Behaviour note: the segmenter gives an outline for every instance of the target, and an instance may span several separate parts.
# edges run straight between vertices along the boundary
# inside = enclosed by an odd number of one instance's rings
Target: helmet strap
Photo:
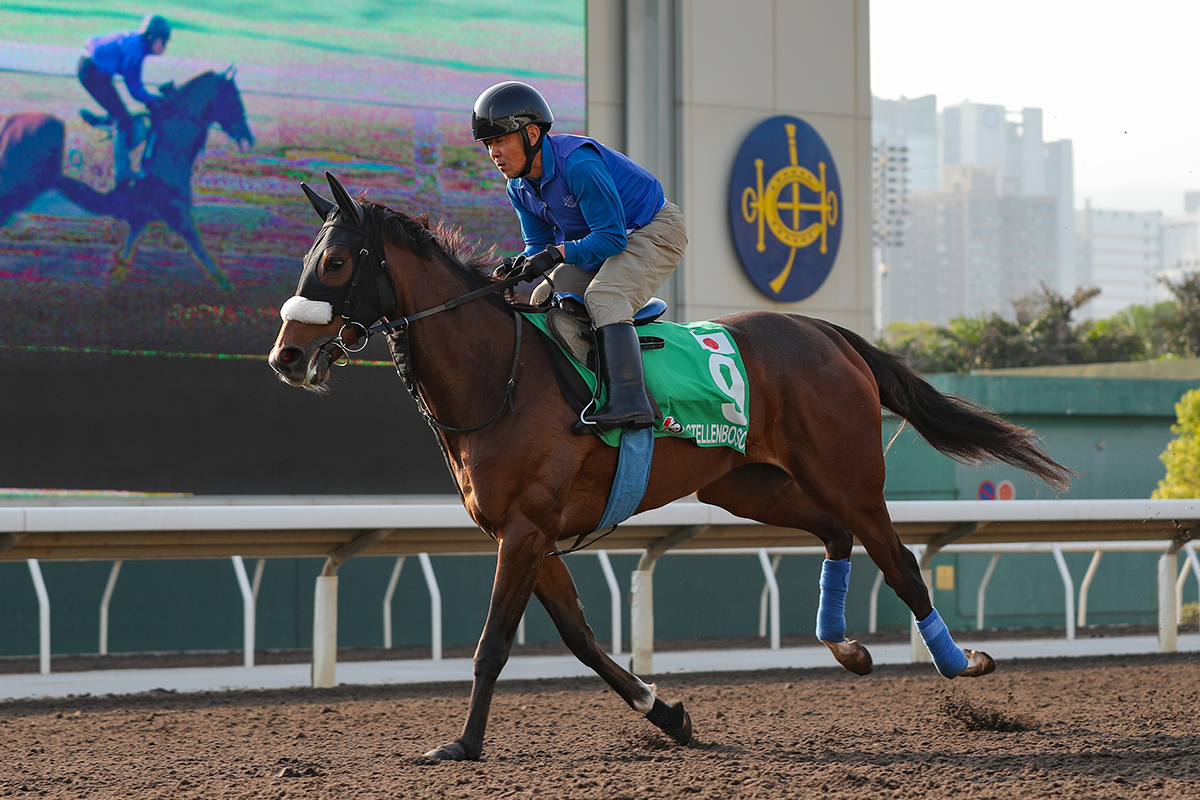
[[[518,179],[526,177],[531,171],[536,153],[540,150],[545,132],[539,127],[540,134],[536,143],[531,144],[527,133],[528,125],[521,129],[521,133],[526,157],[525,165],[516,177]]]

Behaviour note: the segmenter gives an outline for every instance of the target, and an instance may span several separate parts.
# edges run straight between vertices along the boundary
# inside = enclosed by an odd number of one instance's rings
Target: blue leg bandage
[[[851,567],[849,559],[835,560],[826,559],[823,563],[820,585],[821,590],[816,625],[816,635],[821,641],[840,642],[845,639],[845,600],[847,592]]]
[[[962,649],[956,645],[948,629],[935,608],[924,620],[917,621],[917,627],[932,657],[938,672],[946,678],[954,678],[961,674],[968,666],[968,661]]]

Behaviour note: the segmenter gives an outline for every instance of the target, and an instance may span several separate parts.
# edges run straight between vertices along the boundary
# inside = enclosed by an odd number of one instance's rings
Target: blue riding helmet
[[[171,35],[171,27],[168,21],[163,17],[159,15],[147,15],[142,21],[138,31],[148,42],[157,39],[169,40]]]

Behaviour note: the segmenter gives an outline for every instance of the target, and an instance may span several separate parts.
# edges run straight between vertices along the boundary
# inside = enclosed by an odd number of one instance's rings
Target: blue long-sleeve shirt
[[[113,33],[90,38],[86,45],[85,52],[99,71],[108,75],[120,75],[132,97],[148,106],[158,99],[145,89],[141,75],[144,58],[148,54],[146,41],[142,35],[135,31]]]
[[[598,268],[604,260],[625,249],[628,233],[649,223],[665,202],[661,184],[652,175],[620,153],[586,137],[563,134],[544,137],[541,149],[543,174],[537,183],[525,177],[508,181],[507,192],[520,220],[526,255],[531,255],[552,244],[563,244],[565,261],[590,270]]]

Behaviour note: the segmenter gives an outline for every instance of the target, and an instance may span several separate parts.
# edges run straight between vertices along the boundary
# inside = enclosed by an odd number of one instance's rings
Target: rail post
[[[255,595],[245,567],[243,558],[239,555],[234,555],[232,561],[243,602],[243,634],[244,666],[249,668],[254,666],[254,657],[256,633],[256,608]]]
[[[610,594],[612,645],[611,655],[621,655],[622,649],[622,609],[618,583],[607,551],[598,549],[597,554]]]
[[[314,595],[314,603],[312,669],[312,687],[317,688],[330,688],[336,685],[337,611],[338,578],[336,568],[329,570],[328,563],[320,576],[317,577]]]
[[[1175,585],[1177,574],[1177,558],[1178,546],[1174,544],[1159,557],[1157,574],[1158,580],[1158,639],[1160,652],[1175,652],[1177,648],[1177,625],[1178,613],[1175,602]]]
[[[425,577],[431,601],[431,638],[432,660],[442,660],[442,607],[440,589],[429,555],[425,553],[419,553],[418,558]]]
[[[779,591],[775,572],[779,564],[780,556],[775,557],[774,563],[771,561],[765,548],[759,548],[758,557],[766,583],[764,591],[769,597],[770,637],[770,646],[772,650],[780,650],[780,624]]]
[[[113,562],[102,598],[99,611],[99,655],[108,655],[109,613],[110,603],[121,568],[123,562],[119,559]]]
[[[50,603],[47,591],[38,560],[30,557],[27,562],[33,582],[39,605],[39,673],[44,674],[50,674],[50,651],[51,647],[50,634]]]
[[[977,591],[977,610],[976,629],[981,631],[984,627],[986,590],[991,579],[1001,553],[993,553]]]
[[[632,573],[630,602],[631,608],[631,646],[632,654],[630,671],[636,674],[651,674],[653,670],[653,644],[654,636],[653,613],[653,571],[660,556],[672,548],[695,537],[706,530],[709,526],[702,525],[682,528],[652,543],[641,556],[636,570]]]
[[[406,557],[402,555],[397,557],[385,593],[382,605],[384,649],[389,649],[393,648],[393,635],[392,612],[391,606],[398,580]]]

